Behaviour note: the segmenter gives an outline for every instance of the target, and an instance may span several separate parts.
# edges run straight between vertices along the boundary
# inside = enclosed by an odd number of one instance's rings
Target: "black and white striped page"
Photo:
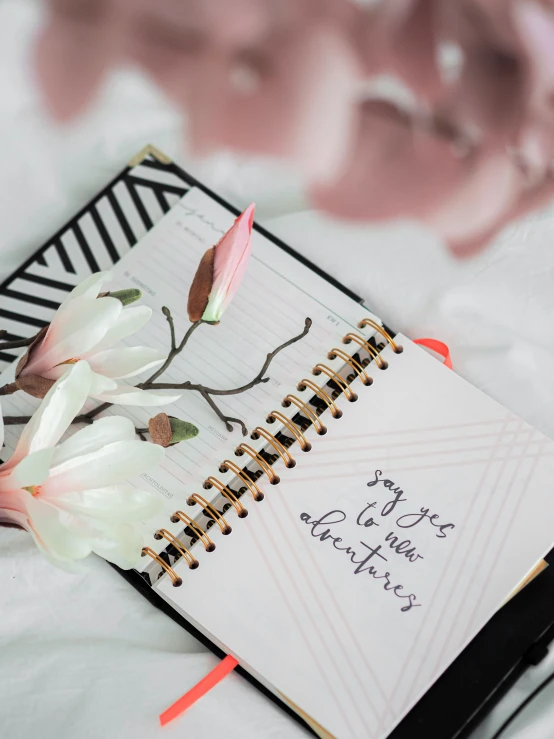
[[[54,313],[69,291],[92,273],[108,269],[133,247],[191,187],[176,165],[162,163],[149,154],[138,166],[126,169],[56,234],[27,262],[0,287],[0,328],[7,330],[6,340],[15,340],[32,336],[50,321]],[[22,350],[0,352],[0,370],[4,370]]]

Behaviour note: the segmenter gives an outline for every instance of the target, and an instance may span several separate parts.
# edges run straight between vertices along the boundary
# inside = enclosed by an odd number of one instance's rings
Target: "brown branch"
[[[145,389],[167,390],[167,389],[190,390],[200,392],[204,397],[204,393],[211,395],[222,396],[234,395],[239,394],[248,390],[259,384],[267,382],[270,378],[264,376],[275,356],[289,346],[299,341],[306,336],[310,329],[312,322],[310,318],[306,318],[304,328],[301,333],[285,342],[271,352],[267,354],[265,361],[261,369],[254,379],[244,385],[237,388],[225,390],[210,388],[203,385],[186,381],[182,383],[158,383],[149,381],[139,386]]]
[[[26,338],[12,341],[8,341],[0,343],[0,351],[2,351],[19,348],[25,347],[30,345],[35,339],[36,335]],[[3,338],[8,332],[4,330],[0,332],[0,338]]]
[[[137,386],[145,390],[160,376],[166,371],[173,361],[183,350],[192,334],[203,322],[199,321],[192,323],[178,346],[176,344],[174,322],[170,310],[164,306],[162,310],[169,324],[171,337],[171,349],[165,361],[149,379]]]
[[[219,408],[213,399],[206,390],[202,389],[197,390],[214,411],[220,420],[222,420],[226,428],[229,432],[233,431],[232,423],[240,424],[243,436],[246,436],[248,432],[246,425],[241,419],[225,415]]]
[[[16,425],[22,425],[27,424],[30,420],[32,416],[4,416],[3,421],[5,426]]]
[[[247,429],[245,423],[240,419],[225,415],[216,403],[212,396],[229,396],[242,393],[269,380],[265,375],[271,363],[277,354],[306,336],[310,329],[312,322],[310,318],[306,318],[304,328],[302,332],[282,344],[267,355],[262,367],[254,379],[238,388],[224,390],[207,387],[199,383],[192,383],[188,381],[181,383],[158,383],[154,381],[171,365],[174,358],[181,353],[193,332],[203,321],[194,322],[189,328],[180,344],[176,346],[173,319],[169,310],[165,307],[163,311],[169,323],[171,335],[171,349],[165,362],[148,380],[138,385],[138,388],[148,390],[154,389],[158,390],[167,389],[188,390],[198,392],[210,406],[230,433],[233,429],[232,423],[240,424],[243,436],[247,435]],[[93,410],[74,420],[89,422],[97,415],[111,406],[111,403],[104,403]]]
[[[6,395],[10,395],[16,393],[19,389],[19,388],[15,382],[11,383],[7,383],[6,385],[0,387],[0,396]]]

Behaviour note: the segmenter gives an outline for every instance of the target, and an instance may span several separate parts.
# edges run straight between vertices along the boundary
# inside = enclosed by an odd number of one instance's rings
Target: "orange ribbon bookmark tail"
[[[238,664],[236,659],[228,655],[212,670],[190,690],[159,716],[161,726],[164,726],[182,714],[193,704],[207,693],[226,677],[229,673],[233,671]]]
[[[453,367],[449,347],[444,342],[431,338],[423,338],[419,339],[415,339],[413,343],[414,343],[427,348],[439,354],[443,359],[443,364],[448,368],[453,370]]]

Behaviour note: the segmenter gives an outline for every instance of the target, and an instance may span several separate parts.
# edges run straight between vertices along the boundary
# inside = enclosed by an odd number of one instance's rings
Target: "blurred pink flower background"
[[[247,154],[266,154],[294,163],[308,180],[310,202],[324,211],[355,221],[379,221],[412,217],[436,230],[456,255],[467,256],[481,250],[505,224],[544,204],[554,196],[552,153],[554,139],[554,2],[547,0],[385,0],[360,3],[349,0],[49,0],[50,18],[36,45],[36,72],[49,108],[59,120],[68,120],[81,113],[112,69],[128,61],[139,64],[177,105],[187,112],[194,152],[205,155],[223,147]],[[400,94],[390,96],[381,83],[394,78]]]

